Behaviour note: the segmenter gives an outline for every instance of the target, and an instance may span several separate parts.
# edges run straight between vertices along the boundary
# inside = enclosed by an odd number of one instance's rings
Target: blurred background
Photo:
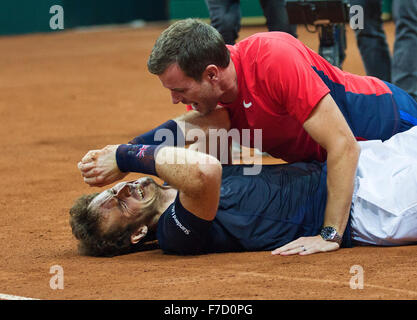
[[[209,13],[204,0],[154,0],[150,1],[142,0],[22,0],[1,0],[0,5],[0,35],[8,35],[38,32],[52,32],[49,23],[51,17],[50,8],[55,5],[63,6],[65,19],[65,29],[100,25],[119,24],[127,24],[141,21],[145,22],[166,21],[192,17],[197,17],[209,20]],[[258,0],[241,0],[242,24],[265,24],[265,19]]]

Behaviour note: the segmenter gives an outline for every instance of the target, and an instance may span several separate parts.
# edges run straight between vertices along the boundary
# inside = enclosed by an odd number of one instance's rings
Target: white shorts
[[[383,142],[378,140],[372,141],[360,142],[361,152],[356,177],[352,206],[351,227],[353,240],[366,244],[390,246],[395,245],[403,245],[417,243],[417,126],[405,132],[400,133]]]

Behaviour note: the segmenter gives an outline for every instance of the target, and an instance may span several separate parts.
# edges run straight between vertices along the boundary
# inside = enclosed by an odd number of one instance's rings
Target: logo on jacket
[[[252,106],[252,102],[246,103],[244,99],[243,104],[244,108],[248,109],[249,108]]]

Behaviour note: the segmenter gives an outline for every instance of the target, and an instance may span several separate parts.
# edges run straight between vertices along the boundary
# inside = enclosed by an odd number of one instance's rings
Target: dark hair
[[[105,256],[109,257],[117,255],[129,253],[134,247],[130,241],[130,236],[133,231],[129,225],[127,228],[119,228],[105,234],[101,231],[100,226],[101,219],[99,213],[91,208],[89,208],[89,205],[94,198],[99,194],[95,193],[96,194],[84,195],[77,199],[70,210],[70,223],[73,235],[79,240],[78,247],[79,253],[83,255],[96,256]]]
[[[202,74],[208,65],[213,64],[222,68],[226,68],[229,64],[230,60],[230,54],[220,33],[213,27],[197,19],[188,19],[177,21],[161,33],[154,46],[148,60],[148,70],[152,73],[158,75],[162,74],[168,66],[176,62],[186,75],[198,81],[201,80]]]

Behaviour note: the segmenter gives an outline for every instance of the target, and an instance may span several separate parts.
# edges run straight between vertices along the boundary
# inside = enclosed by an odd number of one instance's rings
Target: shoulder
[[[184,208],[180,200],[179,193],[175,200],[165,211],[161,216],[158,222],[157,231],[157,237],[160,248],[166,253],[185,254],[196,254],[203,253],[207,237],[209,233],[212,222],[199,218],[191,212]]]
[[[300,41],[289,34],[284,32],[268,32],[256,34],[239,42],[235,47],[239,56],[242,73],[249,77],[254,76],[263,79],[268,82],[280,79],[286,80],[290,77],[295,77],[295,74],[301,70],[309,69],[313,63],[310,50]]]
[[[300,41],[289,34],[284,32],[266,32],[262,33],[258,33],[251,36],[242,40],[233,47],[241,53],[248,54],[253,54],[269,56],[274,55],[285,55],[289,52],[291,52],[299,50],[303,51],[306,47]]]

